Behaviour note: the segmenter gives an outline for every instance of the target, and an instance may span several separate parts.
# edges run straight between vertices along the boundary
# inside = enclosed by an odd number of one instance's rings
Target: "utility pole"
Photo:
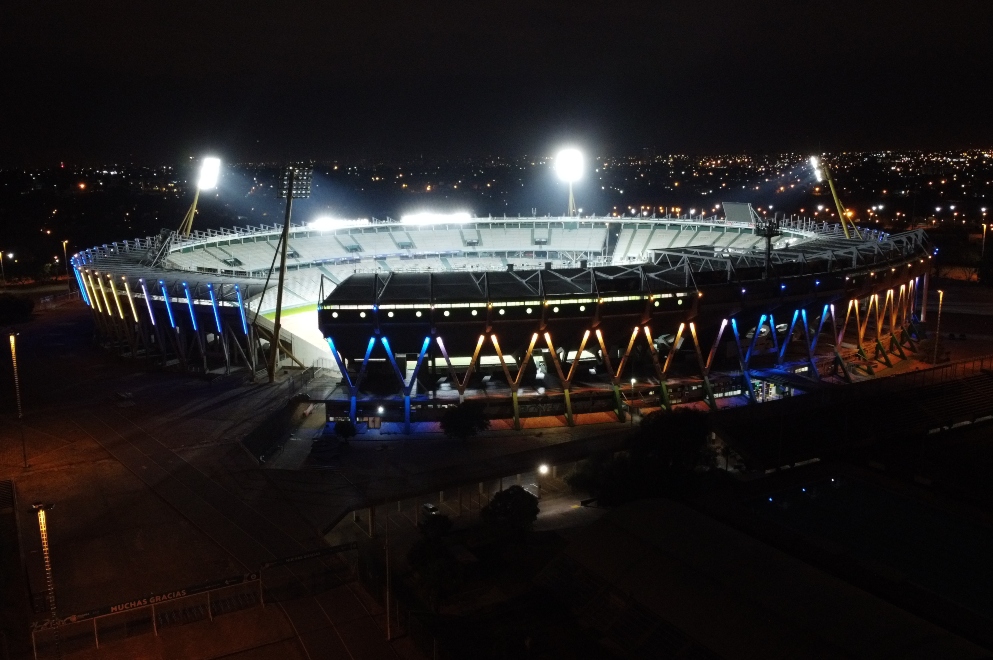
[[[281,239],[280,266],[278,280],[276,307],[271,342],[268,368],[269,382],[274,382],[276,373],[279,349],[279,337],[281,326],[282,300],[286,268],[286,261],[288,250],[288,242],[292,208],[292,202],[294,198],[306,198],[310,197],[313,171],[311,167],[302,165],[290,165],[286,170],[282,178],[280,188],[280,196],[286,198],[286,204],[283,229]]]

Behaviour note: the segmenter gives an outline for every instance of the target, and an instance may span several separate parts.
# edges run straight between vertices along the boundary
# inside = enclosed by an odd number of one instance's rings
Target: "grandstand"
[[[518,393],[525,382],[538,398],[552,396],[571,422],[576,392],[588,393],[590,412],[604,405],[622,417],[626,397],[664,407],[696,397],[714,406],[721,390],[752,396],[751,360],[783,366],[799,356],[802,369],[816,374],[825,356],[846,375],[873,357],[866,352],[903,352],[930,254],[923,232],[894,235],[865,230],[860,239],[845,239],[839,226],[802,218],[784,218],[771,240],[767,276],[763,222],[747,204],[726,204],[724,217],[586,217],[474,218],[416,223],[399,221],[342,223],[338,226],[294,225],[289,230],[283,309],[296,328],[320,328],[324,342],[313,332],[280,331],[280,364],[306,368],[319,364],[337,373],[343,384],[329,392],[343,401],[343,414],[369,419],[360,409],[384,410],[382,418],[409,423],[412,405],[427,418],[452,395],[457,399],[491,391],[506,415],[519,419]],[[72,263],[104,344],[121,353],[195,371],[257,370],[272,341],[277,255],[281,226],[260,226],[163,235],[91,248],[74,255]],[[396,391],[375,395],[368,391],[386,372]],[[631,375],[642,385],[621,391]],[[719,366],[732,377],[709,373]],[[739,348],[728,347],[733,335]]]

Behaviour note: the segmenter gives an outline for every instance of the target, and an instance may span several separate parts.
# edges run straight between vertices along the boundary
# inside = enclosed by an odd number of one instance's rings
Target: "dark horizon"
[[[318,3],[277,13],[238,6],[96,8],[92,5],[20,6],[5,22],[0,70],[9,83],[8,138],[0,166],[49,166],[61,162],[178,162],[211,150],[230,162],[480,156],[484,154],[548,153],[561,143],[576,143],[590,153],[634,153],[645,147],[664,153],[810,152],[872,150],[956,150],[993,145],[993,130],[985,119],[993,91],[986,83],[993,69],[984,48],[993,6],[979,1],[876,3],[870,8],[854,2],[812,5],[778,3],[758,9],[720,0],[671,9],[647,0],[626,0],[601,9],[564,3],[418,7],[365,5],[336,12]]]

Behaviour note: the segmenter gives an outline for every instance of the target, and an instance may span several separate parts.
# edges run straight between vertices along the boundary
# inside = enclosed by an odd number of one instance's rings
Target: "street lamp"
[[[576,214],[576,207],[573,192],[573,183],[581,178],[583,171],[583,155],[578,149],[572,148],[568,148],[560,151],[557,155],[554,168],[559,178],[568,183],[569,189],[568,215],[571,217]]]
[[[53,576],[50,554],[47,525],[47,512],[53,505],[37,502],[31,505],[36,510],[42,547],[48,597],[52,627],[55,634],[56,650],[57,657],[61,657],[60,647],[59,623],[56,606]]]
[[[196,210],[199,195],[201,190],[210,190],[216,188],[219,176],[221,161],[215,157],[205,157],[202,161],[199,177],[193,202],[181,224],[178,233],[184,236],[188,236],[192,229],[192,225]]]
[[[67,247],[68,239],[62,241],[62,243],[64,254],[64,259],[67,277],[67,286],[70,293],[72,292],[72,288],[69,267],[69,263],[67,255]]]
[[[636,379],[631,377],[631,401],[629,404],[631,423],[632,427],[634,424],[634,409],[633,405],[634,401]]]
[[[940,326],[943,297],[943,290],[938,290],[939,296],[938,314],[937,317],[935,335],[935,342],[933,352],[933,364],[937,363],[938,344],[940,340]]]
[[[982,224],[983,233],[982,231],[981,254],[981,260],[984,256],[985,250],[985,240],[987,228],[987,223]]]
[[[16,341],[17,333],[11,331],[9,338],[15,389],[16,405],[22,440],[22,455],[24,468],[28,468],[23,421],[23,414],[20,385],[19,380],[19,373],[16,349]]]
[[[546,476],[549,472],[549,466],[546,464],[541,464],[538,468],[538,475],[542,476]],[[537,495],[539,500],[541,499],[541,477],[536,478]]]

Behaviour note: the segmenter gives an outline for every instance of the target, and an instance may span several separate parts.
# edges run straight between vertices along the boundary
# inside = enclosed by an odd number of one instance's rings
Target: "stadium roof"
[[[579,268],[544,270],[482,272],[394,273],[363,273],[351,275],[337,286],[325,299],[326,304],[342,305],[368,303],[372,300],[378,303],[473,301],[494,301],[527,298],[542,298],[583,294],[593,295],[624,292],[646,292],[673,288],[677,284],[658,277],[669,269],[653,266],[632,267],[609,266],[598,268]]]

